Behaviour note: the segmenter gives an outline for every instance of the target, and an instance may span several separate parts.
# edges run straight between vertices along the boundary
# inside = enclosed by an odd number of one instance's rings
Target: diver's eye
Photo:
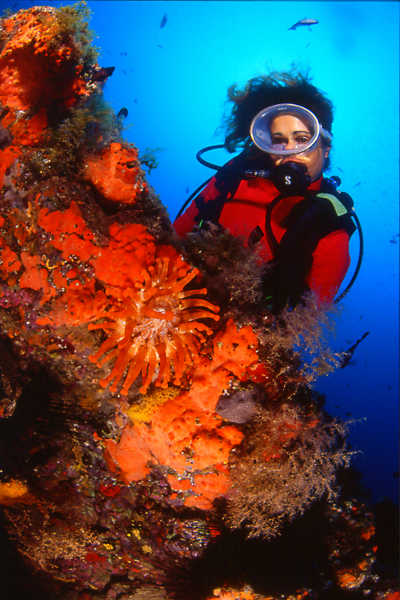
[[[288,139],[282,136],[278,135],[272,135],[271,138],[272,144],[276,145],[281,144],[286,144],[288,143]]]
[[[297,135],[295,138],[296,143],[301,144],[307,143],[311,138],[309,137],[311,136],[304,135]]]

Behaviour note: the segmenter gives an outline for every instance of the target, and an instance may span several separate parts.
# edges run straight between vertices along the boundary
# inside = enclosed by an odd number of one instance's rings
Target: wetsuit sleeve
[[[197,223],[196,219],[199,214],[196,202],[201,197],[205,203],[216,198],[220,193],[216,185],[216,179],[214,176],[202,191],[191,203],[184,213],[177,218],[173,224],[176,232],[180,237],[182,237],[191,232]]]
[[[343,228],[332,232],[321,239],[318,243],[313,253],[313,260],[311,268],[306,280],[308,287],[317,294],[317,297],[324,303],[330,303],[334,298],[345,276],[350,264],[349,247],[349,235]]]
[[[196,221],[196,217],[198,216],[199,212],[196,205],[194,199],[184,213],[177,218],[173,224],[175,230],[179,237],[184,237],[188,233],[192,231],[195,225]]]

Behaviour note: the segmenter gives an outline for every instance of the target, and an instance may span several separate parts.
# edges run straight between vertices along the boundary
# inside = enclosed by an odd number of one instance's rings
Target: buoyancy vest
[[[283,195],[278,192],[271,182],[251,182],[255,185],[243,190],[243,197],[240,188],[241,179],[234,181],[220,183],[216,177],[215,186],[218,191],[212,199],[201,194],[195,199],[198,214],[194,219],[200,228],[208,221],[221,224],[231,230],[237,228],[231,233],[238,235],[241,227],[246,219],[239,218],[239,210],[260,208],[259,222],[248,234],[246,245],[254,246],[265,234],[269,245],[275,254],[280,246],[292,246],[296,238],[299,242],[306,235],[308,251],[312,253],[320,239],[332,231],[344,229],[350,237],[356,228],[350,216],[354,201],[344,192],[339,192],[328,178],[316,181],[305,191],[303,197]],[[278,207],[283,201],[290,212],[280,220],[283,236],[277,240],[272,230],[271,219],[273,211],[286,212]],[[233,205],[240,205],[236,211]]]
[[[356,229],[350,215],[353,203],[349,195],[343,192],[338,192],[328,180],[322,180],[320,191],[305,190],[304,198],[294,206],[283,223],[286,229],[284,234],[275,248],[274,268],[267,272],[264,281],[264,289],[272,298],[275,312],[279,312],[287,302],[291,306],[296,305],[307,288],[305,284],[306,277],[311,268],[313,261],[313,255],[319,242],[331,233],[344,230],[350,237]]]
[[[269,179],[246,180],[244,176],[246,161],[238,159],[230,162],[215,175],[214,194],[200,194],[195,200],[198,214],[195,219],[200,228],[208,221],[219,223],[236,235],[248,238],[243,241],[250,247],[260,242],[265,235],[263,247],[270,250],[269,256],[264,256],[265,261],[271,266],[267,271],[264,283],[266,294],[274,299],[276,311],[287,301],[294,306],[306,289],[305,278],[312,265],[313,253],[321,239],[333,231],[344,230],[350,237],[356,228],[350,216],[353,205],[351,197],[346,193],[338,191],[332,180],[322,178],[312,183],[302,196],[292,196],[280,193]],[[252,211],[252,219],[244,219],[243,208]],[[251,231],[245,231],[250,221],[252,225]]]

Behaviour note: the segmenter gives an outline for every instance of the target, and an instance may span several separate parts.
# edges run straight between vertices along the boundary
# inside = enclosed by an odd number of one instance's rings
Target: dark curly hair
[[[228,101],[233,103],[230,115],[223,120],[222,127],[226,134],[225,143],[228,150],[233,153],[240,144],[249,149],[251,145],[251,139],[249,135],[249,130],[252,119],[259,111],[268,106],[285,102],[297,104],[309,109],[315,114],[324,128],[331,132],[333,117],[333,103],[317,88],[311,84],[309,75],[300,73],[293,68],[288,72],[273,72],[267,75],[255,77],[249,80],[243,89],[239,89],[236,83],[228,88]]]

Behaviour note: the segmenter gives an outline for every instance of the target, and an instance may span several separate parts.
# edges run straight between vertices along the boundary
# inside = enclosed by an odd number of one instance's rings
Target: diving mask
[[[287,103],[283,103],[270,106],[263,109],[253,118],[250,128],[250,135],[252,140],[257,147],[266,153],[281,156],[293,155],[312,151],[316,146],[321,136],[330,145],[332,137],[330,133],[322,127],[317,118],[311,111],[299,105]],[[280,136],[271,133],[271,125],[276,118],[284,115],[290,115],[298,118],[304,125],[307,129],[307,135],[298,135],[294,146],[287,150],[287,141]]]

